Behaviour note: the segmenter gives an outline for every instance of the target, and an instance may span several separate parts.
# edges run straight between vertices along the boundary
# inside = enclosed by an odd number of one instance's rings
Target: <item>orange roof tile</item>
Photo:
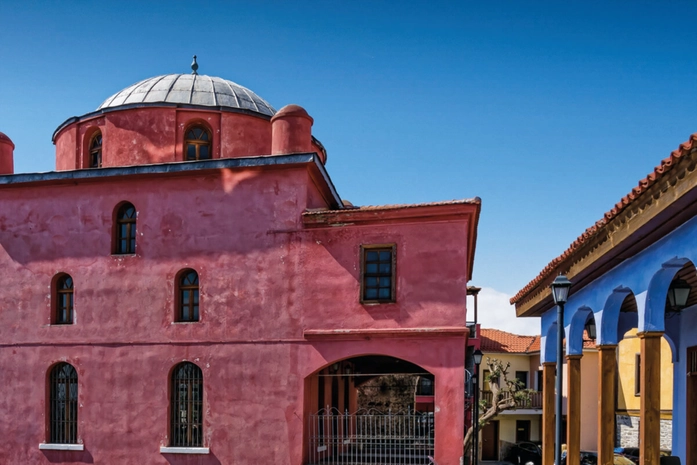
[[[489,353],[493,352],[500,353],[531,354],[539,352],[540,348],[541,336],[537,335],[533,336],[518,335],[495,329],[491,329],[481,328],[481,344],[480,349],[485,353]],[[590,340],[586,331],[584,329],[583,338],[583,349],[589,349],[596,347],[595,340]]]
[[[525,354],[529,352],[530,347],[534,344],[536,339],[539,339],[539,336],[530,336],[518,335],[495,329],[489,329],[481,328],[481,347],[482,352],[516,353]],[[539,352],[539,340],[537,349]]]
[[[675,150],[656,167],[653,171],[640,181],[636,187],[619,201],[612,209],[605,213],[603,218],[598,221],[574,241],[565,252],[550,262],[539,274],[514,296],[509,300],[513,305],[522,299],[538,285],[543,281],[551,277],[557,270],[558,266],[580,248],[583,244],[591,239],[606,225],[629,206],[649,188],[663,177],[681,158],[689,153],[697,140],[697,133],[691,135],[689,139]]]

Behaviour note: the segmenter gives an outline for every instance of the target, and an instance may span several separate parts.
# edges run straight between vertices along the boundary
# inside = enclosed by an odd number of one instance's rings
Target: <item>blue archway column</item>
[[[594,314],[599,337],[597,348],[598,352],[598,422],[597,429],[598,465],[614,465],[615,418],[615,409],[617,374],[617,362],[616,355],[618,340],[618,328],[620,321],[620,311],[624,300],[633,292],[628,288],[620,286],[614,289],[605,302],[602,310]]]
[[[665,305],[667,293],[672,281],[680,269],[690,261],[684,258],[674,258],[662,264],[661,268],[652,278],[649,284],[644,308],[639,307],[639,331],[638,335],[641,341],[641,378],[640,383],[641,395],[640,418],[640,464],[645,465],[659,465],[660,459],[660,381],[661,339],[665,330]]]
[[[566,440],[567,448],[567,465],[580,465],[581,428],[581,359],[583,355],[583,335],[586,323],[594,318],[592,309],[586,306],[581,306],[572,313],[570,324],[568,329],[566,362],[567,368],[567,436]]]

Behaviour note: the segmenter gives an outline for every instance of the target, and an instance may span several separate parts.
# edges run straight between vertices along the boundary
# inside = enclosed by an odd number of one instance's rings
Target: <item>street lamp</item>
[[[555,305],[557,305],[557,350],[556,355],[557,359],[556,380],[556,397],[555,420],[556,429],[555,434],[555,465],[561,465],[562,421],[562,380],[563,376],[562,371],[563,348],[564,316],[564,305],[567,301],[569,289],[572,284],[562,273],[551,284],[552,293]]]
[[[473,404],[473,465],[478,465],[478,428],[479,424],[478,417],[479,388],[478,387],[479,367],[482,361],[483,355],[482,351],[480,349],[476,349],[473,354],[473,358],[475,366],[475,375],[473,378],[474,395]]]

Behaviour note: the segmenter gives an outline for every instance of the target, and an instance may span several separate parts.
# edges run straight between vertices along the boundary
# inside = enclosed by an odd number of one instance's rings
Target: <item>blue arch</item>
[[[594,318],[594,314],[591,308],[586,306],[581,306],[572,314],[567,340],[567,355],[582,355],[583,345],[583,334],[586,323],[590,318]]]
[[[612,292],[605,302],[603,310],[596,315],[596,323],[598,330],[598,345],[612,345],[617,344],[621,336],[618,333],[621,306],[627,296],[633,294],[630,288],[622,286],[617,286]]]
[[[639,332],[654,331],[665,331],[665,302],[669,287],[676,274],[686,264],[691,262],[689,259],[676,257],[664,263],[663,263],[660,270],[654,274],[649,284],[643,316],[640,313],[639,328]]]
[[[540,352],[541,358],[540,363],[557,362],[556,352],[557,330],[557,324],[554,320],[549,326],[545,334],[541,338],[540,345],[541,343]],[[564,333],[564,328],[561,329]]]

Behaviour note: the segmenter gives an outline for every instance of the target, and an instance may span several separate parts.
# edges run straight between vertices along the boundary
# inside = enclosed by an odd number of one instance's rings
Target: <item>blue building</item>
[[[554,428],[553,384],[556,355],[557,314],[549,287],[556,275],[565,274],[573,283],[565,309],[563,329],[568,349],[565,356],[569,375],[568,386],[567,443],[568,451],[578,450],[578,397],[583,381],[573,367],[582,353],[583,330],[595,327],[599,352],[598,403],[598,464],[612,464],[615,433],[614,411],[617,379],[616,347],[628,330],[636,327],[641,341],[639,377],[641,402],[640,417],[640,434],[641,464],[658,465],[660,450],[660,354],[662,337],[669,343],[673,368],[672,454],[678,456],[683,464],[697,464],[697,269],[697,134],[693,134],[596,223],[585,231],[570,247],[546,266],[537,277],[511,299],[518,317],[541,316],[541,358],[546,393],[543,420],[543,465],[553,464]]]

